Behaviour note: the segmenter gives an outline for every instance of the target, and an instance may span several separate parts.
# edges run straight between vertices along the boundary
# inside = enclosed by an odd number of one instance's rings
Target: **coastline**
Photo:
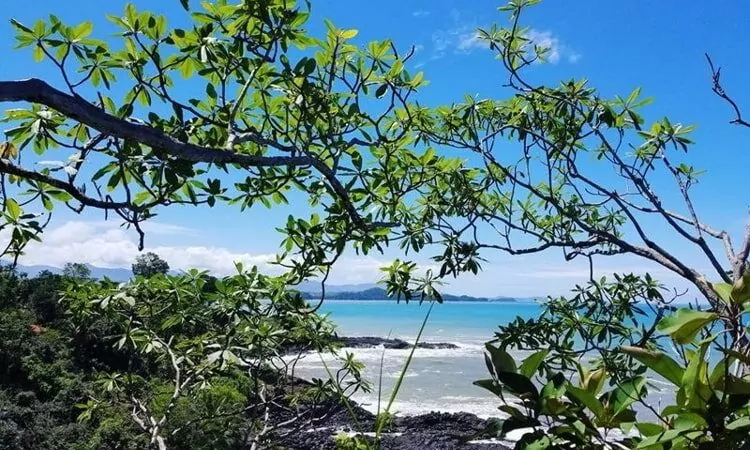
[[[486,450],[507,450],[513,447],[513,442],[494,439],[489,430],[490,421],[494,418],[480,416],[469,411],[458,410],[447,405],[421,411],[400,411],[398,397],[393,410],[393,421],[382,436],[382,448],[405,450],[429,449],[446,450],[453,449]],[[376,404],[360,398],[356,398],[349,401],[358,419],[353,420],[349,411],[345,408],[315,426],[290,438],[287,445],[297,449],[336,449],[334,439],[339,433],[373,437],[377,408]],[[369,355],[383,354],[389,352],[399,359],[411,351],[412,344],[400,339],[368,336],[339,336],[343,351],[365,352]],[[457,357],[467,348],[452,342],[425,341],[418,344],[414,354],[421,354],[421,357],[438,353],[443,357],[453,352]],[[493,407],[496,414],[491,415],[498,419],[501,415],[499,411]],[[431,402],[419,402],[423,406]],[[383,395],[390,390],[384,388]]]

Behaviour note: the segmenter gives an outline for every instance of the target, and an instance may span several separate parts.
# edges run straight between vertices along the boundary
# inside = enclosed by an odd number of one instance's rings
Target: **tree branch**
[[[735,118],[729,122],[750,128],[750,122],[744,120],[742,113],[738,105],[726,92],[721,83],[721,67],[715,67],[712,60],[708,54],[704,54],[707,60],[711,71],[713,85],[712,89],[714,93],[728,103],[735,113]]]
[[[367,230],[373,228],[395,226],[389,223],[366,224],[364,219],[359,215],[346,190],[334,173],[323,161],[311,156],[262,156],[242,154],[219,148],[209,148],[179,141],[149,126],[130,122],[110,115],[79,96],[65,93],[51,86],[43,80],[33,78],[19,81],[0,81],[0,102],[12,102],[23,101],[41,104],[53,109],[67,117],[84,124],[103,133],[117,138],[129,140],[160,150],[173,157],[190,162],[235,164],[245,167],[269,167],[290,166],[301,167],[310,166],[315,168],[326,180],[335,194],[342,202],[348,214],[357,227]],[[263,146],[271,147],[283,152],[291,152],[294,148],[251,134],[244,134],[241,139]]]
[[[68,182],[34,171],[30,171],[22,168],[4,159],[0,159],[0,173],[5,173],[47,184],[66,192],[85,206],[89,206],[101,209],[122,209],[124,208],[133,210],[137,209],[133,205],[126,202],[116,202],[101,200],[87,196],[72,184]]]

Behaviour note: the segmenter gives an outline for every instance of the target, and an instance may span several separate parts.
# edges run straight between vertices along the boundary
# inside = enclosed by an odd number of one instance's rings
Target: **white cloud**
[[[444,57],[449,53],[460,54],[468,54],[479,48],[490,48],[487,44],[480,39],[475,27],[467,25],[447,30],[439,30],[433,33],[432,37],[433,51],[431,59],[438,59]]]
[[[550,31],[543,31],[532,29],[528,32],[526,37],[530,40],[533,45],[548,49],[548,51],[545,55],[546,60],[553,64],[559,63],[563,58],[570,63],[576,63],[581,59],[582,55],[565,45],[561,43],[560,39]]]
[[[478,48],[489,48],[478,38],[477,31],[478,27],[476,21],[464,19],[459,11],[454,9],[450,11],[449,17],[452,23],[448,28],[435,31],[432,35],[432,49],[431,60],[439,59],[445,56],[449,53],[460,54],[467,54]]]
[[[468,52],[476,48],[488,48],[488,44],[484,41],[481,40],[479,34],[475,31],[476,32],[467,33],[460,35],[458,39],[457,48],[459,51]]]
[[[195,230],[180,225],[153,221],[143,222],[141,227],[143,231],[150,234],[169,235],[194,235],[196,234]]]
[[[430,15],[430,12],[426,10],[417,10],[412,12],[412,16],[414,17],[421,18],[426,17]]]
[[[466,20],[459,11],[453,10],[450,14],[452,25],[444,29],[439,29],[432,34],[432,53],[429,60],[441,59],[449,54],[469,54],[478,49],[489,49],[489,45],[481,39],[477,30],[481,26],[474,20]],[[564,60],[569,63],[576,63],[581,59],[582,55],[566,45],[552,31],[532,29],[526,35],[532,44],[549,49],[546,57],[548,62],[556,64]]]
[[[495,260],[482,265],[483,269],[477,276],[463,275],[456,279],[448,279],[444,290],[449,293],[479,296],[538,296],[567,294],[576,284],[588,281],[588,264],[582,260],[566,262],[550,253],[513,257],[502,254],[485,255]],[[115,222],[93,221],[70,221],[48,228],[41,243],[30,243],[20,260],[20,264],[62,267],[68,262],[85,262],[97,267],[129,269],[138,254],[136,232],[121,227]],[[150,245],[144,250],[156,252],[176,270],[195,268],[208,270],[217,275],[229,275],[235,272],[234,262],[241,261],[246,267],[258,266],[261,271],[268,274],[278,273],[283,269],[270,263],[275,260],[275,254],[246,252],[224,247],[191,244],[200,240],[198,231],[176,225],[152,221],[147,227],[147,244],[167,234],[175,245]],[[376,282],[384,276],[381,268],[390,264],[393,260],[383,255],[363,256],[350,254],[342,257],[334,266],[328,280],[329,284],[355,284]],[[684,288],[690,286],[677,276],[660,266],[635,257],[617,257],[598,259],[594,269],[597,277],[614,273],[651,273],[658,280],[670,286]],[[435,264],[420,264],[419,273],[427,269],[438,270]],[[0,234],[0,242],[7,242],[9,235],[5,232]]]
[[[137,235],[134,231],[120,227],[118,223],[103,221],[69,221],[57,226],[52,226],[42,235],[42,242],[31,242],[19,262],[25,265],[43,265],[61,268],[68,262],[81,262],[104,268],[122,268],[129,269],[139,252],[137,246]],[[185,270],[193,268],[207,270],[217,275],[228,275],[235,272],[235,262],[242,262],[245,267],[258,266],[261,271],[268,274],[280,273],[283,269],[271,263],[277,259],[275,254],[240,252],[232,249],[214,246],[190,245],[190,236],[199,236],[196,231],[179,225],[157,222],[145,222],[143,228],[148,235],[169,235],[185,238],[185,245],[163,245],[147,246],[145,250],[157,253],[175,270]],[[328,281],[334,284],[372,283],[383,277],[380,268],[391,263],[389,259],[364,256],[343,256],[336,264]],[[0,243],[10,238],[7,233],[0,233]]]
[[[548,51],[545,56],[548,61],[554,64],[560,61],[561,53],[561,47],[559,39],[549,31],[539,31],[531,28],[526,37],[536,46],[548,49]]]
[[[137,234],[132,230],[127,230],[116,223],[103,221],[70,221],[56,227],[51,227],[43,234],[41,243],[34,242],[29,244],[19,262],[26,265],[44,265],[62,268],[67,262],[82,262],[104,268],[129,268],[139,253],[137,246]],[[153,246],[145,249],[158,254],[169,263],[171,268],[178,270],[193,268],[206,269],[219,274],[227,274],[234,271],[234,261],[240,261],[245,264],[264,266],[275,257],[270,254],[254,254],[231,251],[227,249],[207,246]],[[143,229],[147,234],[188,236],[197,234],[192,230],[178,225],[157,222],[144,223]]]

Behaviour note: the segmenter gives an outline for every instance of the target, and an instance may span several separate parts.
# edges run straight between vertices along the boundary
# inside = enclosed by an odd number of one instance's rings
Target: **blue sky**
[[[731,111],[711,93],[709,73],[703,54],[707,52],[723,67],[724,86],[750,111],[750,90],[744,82],[750,70],[750,60],[745,56],[750,45],[750,10],[744,1],[688,2],[675,0],[614,2],[548,0],[530,10],[525,20],[537,38],[552,47],[553,63],[532,68],[534,80],[551,83],[573,77],[585,77],[605,95],[626,95],[636,87],[656,99],[646,112],[648,121],[668,115],[672,121],[698,125],[690,161],[708,172],[694,194],[701,213],[713,225],[739,235],[748,216],[747,169],[750,165],[750,132],[727,124]],[[421,1],[411,0],[371,2],[335,0],[315,0],[309,29],[316,35],[323,31],[322,18],[329,18],[340,27],[360,29],[359,42],[391,37],[400,48],[417,47],[411,69],[424,71],[431,84],[420,93],[421,102],[434,105],[460,100],[463,95],[498,96],[504,75],[498,62],[474,39],[474,29],[507,20],[497,9],[498,1]],[[298,205],[269,211],[260,207],[244,213],[224,206],[211,210],[191,208],[166,209],[152,226],[147,241],[148,248],[164,254],[174,267],[201,266],[220,272],[230,270],[232,258],[261,264],[277,250],[279,238],[274,229],[290,212],[303,210]],[[45,243],[29,250],[25,263],[60,265],[71,258],[102,266],[127,267],[135,254],[135,236],[118,228],[116,223],[103,223],[99,214],[57,214]],[[540,295],[563,292],[586,275],[584,264],[565,264],[557,252],[521,258],[492,253],[483,273],[475,279],[461,279],[447,290],[479,295]],[[52,12],[67,22],[93,21],[99,38],[113,31],[104,14],[121,12],[125,2],[87,0],[6,2],[0,16],[0,79],[15,79],[36,76],[57,81],[49,65],[34,63],[29,52],[13,51],[13,34],[7,20],[13,17],[27,24]],[[352,254],[331,279],[340,283],[372,282],[378,278],[377,268],[395,254],[362,258]],[[177,0],[135,1],[136,5],[168,14],[172,26],[186,19]],[[602,271],[639,270],[649,267],[634,257],[602,261]],[[674,245],[676,253],[685,249],[665,234],[664,242]],[[696,256],[685,251],[685,257],[702,268]],[[670,274],[657,272],[668,283],[675,282]]]

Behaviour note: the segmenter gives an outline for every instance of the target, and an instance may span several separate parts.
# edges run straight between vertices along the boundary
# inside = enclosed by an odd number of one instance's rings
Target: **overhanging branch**
[[[23,101],[44,105],[69,118],[77,121],[110,136],[133,141],[159,150],[175,158],[196,163],[214,163],[235,164],[245,167],[313,167],[323,176],[336,196],[341,200],[348,214],[357,227],[364,229],[396,225],[390,223],[366,224],[351,201],[346,189],[337,178],[334,172],[322,161],[314,157],[305,155],[295,156],[262,156],[242,154],[220,148],[213,148],[182,142],[149,126],[131,122],[112,116],[79,96],[66,93],[51,86],[43,80],[33,78],[19,81],[0,81],[0,102],[14,102]],[[253,134],[245,134],[241,137],[243,142],[253,142],[259,145],[271,147],[284,152],[292,152],[292,148]],[[64,190],[79,199],[84,198],[75,187]],[[97,206],[93,199],[88,199],[93,207],[111,207],[108,203]],[[21,175],[27,177],[35,171]]]
[[[86,195],[72,184],[68,182],[37,172],[24,169],[7,161],[9,160],[0,159],[0,172],[43,183],[64,191],[69,194],[83,205],[103,209],[135,209],[134,206],[126,202],[114,202],[93,198]]]

